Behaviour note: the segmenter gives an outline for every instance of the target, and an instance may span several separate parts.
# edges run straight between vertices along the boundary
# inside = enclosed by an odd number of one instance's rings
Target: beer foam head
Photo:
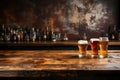
[[[97,38],[91,38],[90,40],[91,42],[98,41],[100,40]]]
[[[99,37],[100,41],[109,41],[108,37],[100,37],[100,39]]]
[[[78,44],[88,44],[88,41],[86,40],[80,40],[79,39]]]

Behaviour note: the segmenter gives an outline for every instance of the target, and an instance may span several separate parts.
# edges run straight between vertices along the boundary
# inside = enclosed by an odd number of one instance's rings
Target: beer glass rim
[[[100,41],[109,41],[108,37],[99,37]]]
[[[99,41],[99,38],[90,38],[91,43],[92,42],[95,41]]]
[[[88,44],[88,41],[86,40],[78,40],[78,44]]]

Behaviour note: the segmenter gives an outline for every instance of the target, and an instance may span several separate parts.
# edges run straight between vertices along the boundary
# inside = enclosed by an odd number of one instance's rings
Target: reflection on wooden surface
[[[17,50],[10,50],[2,51],[1,49],[0,54],[0,71],[15,70],[120,70],[120,50],[109,50],[109,56],[108,58],[100,59],[99,58],[95,59],[88,59],[90,58],[80,59],[78,56],[79,52],[76,50],[40,50],[30,50],[32,51],[24,50],[23,51]],[[90,52],[89,50],[88,53]]]

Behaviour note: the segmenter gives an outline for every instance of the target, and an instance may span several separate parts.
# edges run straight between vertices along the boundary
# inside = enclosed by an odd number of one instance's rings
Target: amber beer
[[[87,40],[79,40],[78,43],[79,52],[79,56],[80,58],[85,57],[87,52],[88,42]]]
[[[97,38],[91,38],[90,40],[91,52],[91,57],[94,57],[92,58],[97,57],[98,57],[98,53],[99,43],[99,39]]]
[[[100,48],[100,58],[103,58],[108,56],[108,44],[109,42],[108,37],[101,37],[99,38],[100,40],[100,46],[99,44]]]

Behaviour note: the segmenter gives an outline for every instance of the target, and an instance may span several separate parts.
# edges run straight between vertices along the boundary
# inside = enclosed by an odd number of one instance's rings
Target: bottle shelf
[[[0,42],[0,45],[7,46],[77,46],[78,45],[77,41],[58,41],[54,42],[50,41],[40,41],[36,42]],[[109,42],[109,45],[113,46],[111,45],[120,46],[120,41],[119,40],[115,41],[116,40],[112,40]]]

